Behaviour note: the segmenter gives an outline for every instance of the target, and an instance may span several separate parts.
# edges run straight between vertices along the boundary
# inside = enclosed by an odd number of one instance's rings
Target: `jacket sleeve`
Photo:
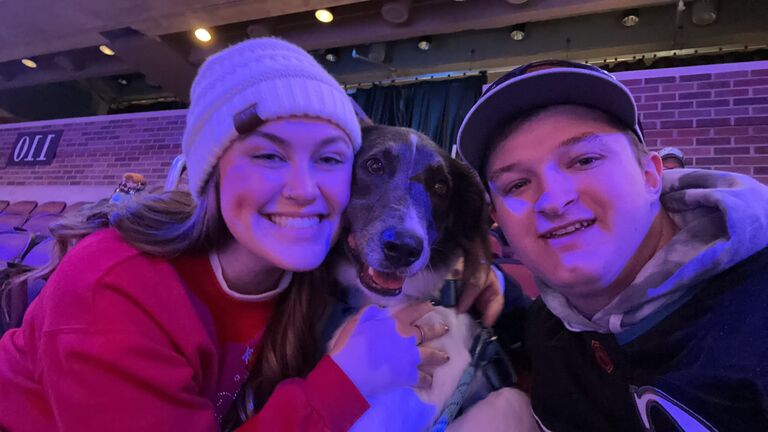
[[[261,411],[248,420],[238,431],[242,432],[273,431],[295,432],[347,431],[369,407],[368,403],[349,379],[330,357],[325,356],[305,379],[290,379],[279,384]]]

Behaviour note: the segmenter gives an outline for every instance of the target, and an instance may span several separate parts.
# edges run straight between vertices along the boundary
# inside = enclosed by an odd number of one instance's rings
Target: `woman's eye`
[[[262,154],[257,154],[252,156],[253,159],[268,161],[282,161],[284,160],[280,155],[272,153],[264,153]]]
[[[319,159],[320,163],[328,165],[335,165],[342,164],[343,162],[340,158],[332,156],[325,156],[320,158]]]
[[[384,168],[383,163],[380,159],[376,158],[371,158],[365,161],[365,165],[368,171],[372,174],[376,175],[380,175],[384,173]]]

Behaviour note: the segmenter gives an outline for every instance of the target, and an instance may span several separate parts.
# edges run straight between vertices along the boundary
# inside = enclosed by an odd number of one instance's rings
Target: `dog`
[[[490,259],[488,240],[488,208],[483,187],[477,175],[465,165],[453,159],[426,136],[412,129],[375,125],[363,126],[363,143],[355,161],[350,201],[346,211],[347,227],[334,253],[334,269],[338,280],[347,290],[347,303],[356,308],[371,304],[397,309],[410,302],[437,298],[447,275],[463,260],[463,277],[465,284],[471,276],[487,269]],[[434,371],[431,390],[404,389],[380,396],[369,402],[372,407],[354,424],[353,431],[421,431],[431,426],[453,394],[464,370],[471,360],[470,349],[481,327],[467,314],[458,314],[455,309],[437,307],[418,322],[424,323],[445,322],[449,327],[449,333],[426,344],[449,354],[450,361]],[[460,417],[448,430],[533,430],[529,402],[524,393],[504,387],[480,402],[465,414],[472,422]],[[490,411],[501,411],[490,416],[483,413]]]

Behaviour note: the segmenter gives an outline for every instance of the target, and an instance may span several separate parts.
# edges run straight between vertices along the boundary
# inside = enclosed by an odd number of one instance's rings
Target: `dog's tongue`
[[[373,269],[369,268],[369,273],[373,279],[376,284],[383,288],[390,289],[394,290],[402,288],[404,283],[405,279],[404,277],[400,277],[392,273],[381,272]]]

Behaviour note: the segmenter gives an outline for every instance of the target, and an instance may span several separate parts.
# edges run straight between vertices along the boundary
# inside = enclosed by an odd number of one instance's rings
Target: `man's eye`
[[[528,180],[520,180],[510,184],[510,185],[505,188],[504,193],[507,194],[516,192],[520,190],[529,184],[531,182]]]
[[[578,167],[589,167],[599,161],[602,158],[599,156],[584,156],[578,158],[574,160],[573,165],[573,166]]]

